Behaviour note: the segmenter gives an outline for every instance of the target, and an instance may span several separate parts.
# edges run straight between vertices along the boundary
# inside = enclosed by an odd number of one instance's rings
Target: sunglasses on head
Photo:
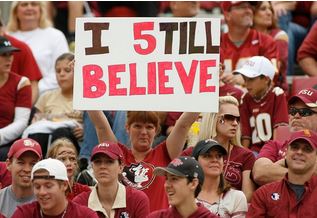
[[[235,121],[238,123],[240,123],[240,116],[235,116],[231,114],[223,114],[222,116],[223,120],[232,122]]]
[[[290,107],[288,111],[289,114],[293,116],[294,116],[298,113],[301,117],[313,116],[312,115],[317,113],[317,112],[314,111],[308,108],[298,108]]]

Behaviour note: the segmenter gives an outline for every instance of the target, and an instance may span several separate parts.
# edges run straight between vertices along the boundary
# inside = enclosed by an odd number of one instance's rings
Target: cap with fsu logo
[[[316,90],[312,88],[306,88],[301,90],[296,94],[291,97],[288,102],[289,105],[293,104],[298,99],[302,101],[309,107],[317,107],[317,90]]]
[[[29,138],[23,138],[25,139],[21,139],[17,140],[12,144],[8,153],[8,157],[9,159],[13,157],[18,158],[24,153],[28,151],[32,151],[33,152],[40,158],[42,158],[42,152],[40,144],[34,140]]]
[[[123,160],[123,153],[121,149],[117,143],[109,142],[106,141],[106,142],[101,143],[95,146],[92,152],[91,157],[91,161],[93,161],[93,160],[97,154],[104,154],[111,158],[111,159],[116,160]]]

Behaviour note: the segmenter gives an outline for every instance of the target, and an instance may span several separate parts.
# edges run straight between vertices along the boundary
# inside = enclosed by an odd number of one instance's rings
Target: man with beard
[[[314,174],[315,170],[315,165],[317,158],[317,137],[316,133],[307,129],[306,129],[291,133],[286,154],[286,160],[288,164],[288,172],[282,180],[264,185],[254,192],[248,212],[246,217],[316,217],[317,209],[315,205],[317,198],[317,176]]]
[[[277,69],[276,65],[277,49],[275,42],[271,37],[261,33],[251,28],[253,24],[253,10],[252,6],[253,2],[239,1],[226,1],[221,3],[221,6],[228,29],[227,33],[222,34],[221,39],[221,46],[223,51],[222,55],[224,60],[225,72],[221,79],[226,83],[233,84],[244,84],[244,81],[241,75],[233,75],[232,72],[237,69],[242,67],[243,63],[249,58],[253,56],[264,56],[270,60],[271,60],[276,69]]]
[[[285,157],[287,151],[288,145],[287,141],[282,142],[275,140],[273,140],[266,143],[262,148],[256,161],[255,161],[252,173],[254,180],[258,185],[261,185],[280,180],[283,178],[288,171],[287,164]],[[313,131],[317,131],[317,90],[310,88],[301,90],[289,99],[288,104],[289,122],[290,132],[292,132],[304,129],[308,129]]]
[[[0,191],[0,213],[7,217],[11,217],[13,213],[17,206],[35,200],[33,193],[31,182],[31,172],[32,168],[42,157],[42,153],[40,144],[35,141],[31,139],[19,139],[13,143],[10,149],[8,154],[8,158],[6,162],[8,170],[11,172],[12,178],[12,184],[5,188]]]

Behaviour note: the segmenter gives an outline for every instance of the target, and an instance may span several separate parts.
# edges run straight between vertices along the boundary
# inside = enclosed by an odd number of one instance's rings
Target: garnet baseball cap
[[[306,88],[308,89],[303,89],[301,90],[296,94],[291,97],[288,102],[289,105],[293,104],[298,99],[302,101],[309,107],[317,107],[317,90],[316,90],[312,88]]]
[[[8,52],[14,52],[19,51],[21,50],[17,48],[12,46],[10,41],[4,37],[2,36],[0,36],[0,54],[2,54]]]
[[[230,10],[232,6],[236,6],[243,3],[247,2],[251,4],[252,5],[254,5],[258,2],[246,1],[225,1],[221,2],[221,5],[220,5],[223,12],[225,12],[230,11]]]
[[[203,140],[199,141],[193,149],[192,154],[193,157],[197,160],[199,156],[200,155],[208,153],[211,149],[215,149],[220,152],[223,156],[227,154],[227,153],[226,149],[222,146],[216,141],[212,139],[205,139],[207,140]]]
[[[305,129],[303,130],[297,131],[292,133],[289,140],[289,145],[293,143],[295,141],[300,139],[305,140],[315,149],[317,149],[317,133],[307,129]]]
[[[33,180],[35,178],[56,179],[55,180],[69,181],[68,179],[66,165],[65,167],[64,163],[59,160],[50,158],[47,159],[44,159],[36,163],[33,167],[31,173],[31,180]],[[49,175],[47,176],[35,176],[34,178],[34,173],[38,170],[39,170],[42,169],[48,171]]]
[[[15,141],[11,146],[9,151],[7,155],[9,159],[13,157],[18,158],[25,152],[27,151],[31,151],[35,153],[41,160],[42,156],[42,152],[40,144],[34,140],[29,138],[23,138],[25,139],[20,139]]]
[[[242,68],[233,71],[234,74],[241,74],[249,78],[254,78],[259,76],[262,75],[269,77],[272,80],[275,74],[275,69],[273,65],[270,60],[263,56],[254,56],[250,58],[243,64]]]
[[[154,171],[155,176],[156,175],[163,176],[167,173],[177,176],[181,177],[192,178],[198,178],[200,184],[203,184],[204,178],[204,174],[202,169],[198,162],[192,157],[186,156],[182,156],[177,158],[176,158],[169,163],[167,167],[156,167]]]
[[[111,159],[116,160],[123,160],[123,153],[121,149],[117,143],[109,142],[105,141],[107,142],[104,142],[95,146],[93,149],[91,156],[91,162],[97,154],[104,154],[110,157]]]

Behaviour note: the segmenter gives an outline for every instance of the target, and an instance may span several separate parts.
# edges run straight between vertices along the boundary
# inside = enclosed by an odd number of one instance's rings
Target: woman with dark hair
[[[286,93],[288,89],[288,86],[286,78],[286,74],[288,63],[288,37],[287,33],[282,30],[278,28],[276,19],[274,15],[274,10],[273,10],[271,2],[267,1],[260,1],[256,4],[254,13],[253,22],[254,28],[259,31],[265,33],[269,35],[273,38],[276,43],[277,47],[277,58],[278,74],[276,74],[274,78],[274,82],[275,86],[281,87]]]
[[[198,162],[201,166],[204,172],[205,178],[202,186],[202,190],[197,197],[197,201],[201,203],[212,212],[217,215],[221,217],[225,217],[244,218],[246,214],[248,206],[246,198],[243,192],[238,190],[232,189],[228,182],[224,178],[223,172],[224,164],[223,156],[227,154],[227,150],[216,141],[211,139],[207,139],[198,142],[196,146],[194,147],[192,155]]]

